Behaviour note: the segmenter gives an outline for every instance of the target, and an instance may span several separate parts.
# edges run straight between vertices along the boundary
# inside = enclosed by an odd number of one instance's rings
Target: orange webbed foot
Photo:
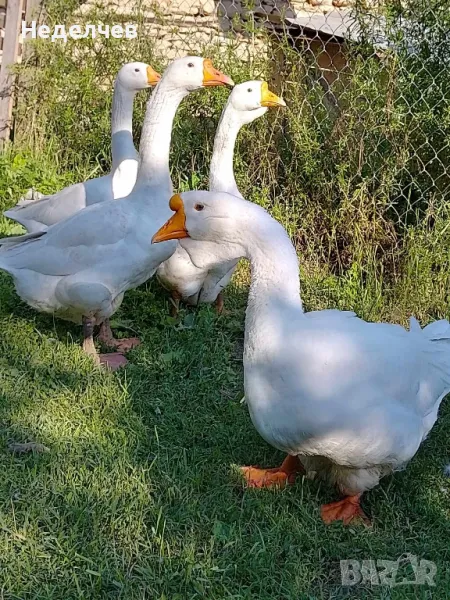
[[[100,360],[100,364],[112,371],[115,371],[127,365],[128,361],[124,355],[120,353],[116,352],[117,353],[100,354],[99,358]]]
[[[140,344],[140,340],[136,337],[116,339],[113,334],[109,320],[108,318],[101,323],[98,339],[106,348],[114,349],[121,353],[126,353]]]
[[[293,484],[295,482],[297,474],[304,473],[304,469],[298,457],[288,455],[280,467],[276,468],[266,469],[251,466],[247,467],[241,467],[241,472],[246,482],[248,487],[255,488],[280,487]]]
[[[289,483],[294,483],[289,480],[290,478],[286,473],[277,469],[262,469],[250,466],[248,467],[241,467],[240,469],[248,487],[253,488],[283,487]]]
[[[124,338],[116,339],[115,342],[116,342],[114,346],[117,350],[117,351],[121,353],[125,353],[131,350],[141,344],[140,338],[132,337],[134,338]]]
[[[354,520],[362,521],[366,526],[370,526],[370,521],[360,506],[360,500],[361,494],[351,496],[346,496],[344,499],[321,506],[321,517],[325,524],[329,524],[335,521],[342,520],[344,525],[347,526],[351,524]]]

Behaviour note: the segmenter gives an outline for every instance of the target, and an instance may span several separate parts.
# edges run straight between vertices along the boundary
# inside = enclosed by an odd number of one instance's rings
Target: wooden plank
[[[42,0],[25,0],[25,12],[24,19],[29,27],[31,22],[35,20],[38,24],[41,20],[41,16],[43,11]],[[31,38],[31,33],[29,30],[22,41],[22,61],[26,61],[31,55],[33,46],[25,42]]]
[[[26,0],[25,15],[25,19],[28,24],[34,20],[38,20],[41,10],[41,0]]]
[[[19,39],[22,16],[22,6],[23,0],[8,0],[3,46],[2,62],[0,68],[0,143],[9,138],[13,104],[12,88],[14,81],[14,77],[10,72],[9,68],[16,63],[18,56]]]

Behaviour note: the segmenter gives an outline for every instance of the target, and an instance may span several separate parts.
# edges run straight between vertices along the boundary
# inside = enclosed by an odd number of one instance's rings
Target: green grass
[[[178,320],[169,319],[169,300],[154,281],[128,294],[115,322],[123,336],[127,325],[143,339],[126,369],[112,375],[96,369],[80,349],[80,329],[32,311],[16,298],[9,276],[0,274],[0,600],[114,599],[133,600],[282,600],[349,598],[447,598],[450,590],[450,480],[442,474],[443,465],[450,461],[450,410],[444,401],[438,423],[406,471],[387,478],[363,499],[364,509],[373,519],[373,528],[324,527],[319,517],[319,505],[336,498],[336,491],[302,479],[286,491],[246,491],[236,473],[236,464],[278,465],[284,457],[261,439],[250,422],[243,395],[241,355],[248,272],[243,266],[226,292],[227,316],[217,317],[212,309],[182,310]],[[302,256],[302,295],[306,309],[333,307],[355,310],[362,318],[405,323],[412,313],[423,323],[450,315],[450,204],[448,200],[448,148],[450,91],[445,48],[435,58],[449,15],[411,1],[410,10],[431,18],[417,20],[429,31],[420,54],[381,62],[368,47],[353,55],[351,74],[339,78],[334,88],[341,110],[331,113],[321,84],[312,82],[310,58],[280,39],[246,63],[231,49],[199,48],[194,35],[192,52],[209,56],[237,82],[278,74],[288,106],[243,129],[236,144],[236,179],[245,196],[267,208],[287,229]],[[15,125],[15,151],[0,154],[0,213],[31,186],[48,193],[109,168],[111,81],[125,57],[147,61],[161,71],[166,63],[155,38],[142,29],[136,40],[99,39],[53,44],[37,39],[32,57],[21,64]],[[213,136],[227,90],[198,91],[183,102],[174,125],[171,162],[175,187],[183,189],[206,185]],[[437,563],[436,586],[341,586],[339,561],[347,559],[395,560],[406,552]],[[48,23],[84,22],[72,14],[79,1],[53,0],[45,3]],[[10,455],[8,443],[28,441],[45,444],[50,452],[36,455]],[[88,22],[120,23],[113,9],[104,3],[82,17]],[[139,93],[134,111],[137,143],[147,95]],[[0,216],[0,236],[21,231]],[[136,2],[136,22],[141,22],[141,2]]]
[[[229,599],[288,600],[347,598],[446,598],[450,584],[450,480],[441,473],[449,459],[450,411],[444,402],[438,423],[407,470],[386,479],[364,498],[363,507],[373,520],[372,529],[323,525],[319,517],[320,505],[337,497],[335,491],[301,478],[293,487],[280,491],[246,491],[236,473],[236,464],[278,465],[284,457],[259,438],[241,401],[243,390],[241,358],[248,272],[243,266],[226,292],[227,316],[217,317],[212,308],[183,309],[177,321],[168,317],[169,301],[154,281],[128,294],[114,324],[131,327],[141,337],[143,344],[131,353],[128,368],[111,375],[95,368],[79,347],[80,329],[35,312],[17,300],[9,276],[0,273],[0,598],[25,600],[118,599],[134,600]],[[381,315],[401,321],[415,308],[412,293],[399,305],[383,286],[360,286],[357,267],[335,280],[305,264],[302,280],[308,308],[339,305],[379,319]],[[340,586],[340,559],[395,560],[406,552],[437,563],[436,586]],[[4,170],[2,189],[7,205],[35,181],[38,186],[63,184],[50,164],[42,168],[42,178],[25,177],[31,158]],[[47,454],[11,455],[6,448],[12,442],[39,442],[50,448]],[[421,316],[433,314],[433,299],[421,309]],[[3,234],[13,230],[4,219],[0,224]],[[418,275],[412,268],[411,281]]]

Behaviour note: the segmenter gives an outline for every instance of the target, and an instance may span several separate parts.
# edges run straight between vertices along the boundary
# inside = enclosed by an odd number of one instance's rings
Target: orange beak
[[[182,198],[179,194],[176,194],[170,199],[169,206],[175,213],[154,235],[152,238],[152,243],[156,243],[176,239],[180,239],[190,237],[187,231],[185,222],[186,220]]]
[[[155,71],[149,64],[147,67],[147,79],[149,86],[153,86],[157,84],[161,78],[160,74]]]
[[[286,104],[283,99],[279,97],[269,90],[267,82],[263,82],[261,86],[261,106],[266,107],[286,107]]]
[[[234,86],[234,82],[231,78],[214,68],[214,67],[210,59],[204,59],[203,64],[203,86],[212,86],[227,85]]]

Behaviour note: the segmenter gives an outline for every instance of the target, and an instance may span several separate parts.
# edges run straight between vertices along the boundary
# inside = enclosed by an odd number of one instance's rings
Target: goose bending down
[[[192,306],[202,302],[209,303],[215,302],[219,314],[223,308],[222,289],[229,283],[238,261],[235,260],[223,263],[220,256],[221,246],[216,243],[201,242],[192,244],[191,257],[180,244],[169,260],[161,264],[157,271],[158,278],[164,287],[171,291],[176,314],[181,299]],[[223,191],[241,197],[234,175],[233,158],[237,135],[243,126],[264,115],[269,107],[285,106],[285,102],[269,90],[268,85],[265,81],[247,81],[234,87],[222,112],[215,137],[209,177],[209,191]],[[217,255],[217,266],[210,260]],[[209,268],[204,268],[203,263],[206,258]]]
[[[137,340],[114,340],[107,320],[120,306],[125,292],[141,284],[151,277],[160,263],[170,257],[176,247],[175,240],[155,247],[151,242],[151,236],[170,215],[168,203],[172,190],[169,169],[169,153],[173,120],[177,109],[183,98],[192,91],[207,86],[232,84],[232,80],[215,69],[210,61],[199,57],[187,57],[172,61],[148,102],[140,144],[141,163],[135,187],[130,195],[112,202],[105,202],[88,207],[62,222],[55,224],[46,231],[11,247],[0,254],[0,268],[12,275],[18,295],[33,308],[43,312],[53,313],[62,318],[83,324],[83,348],[96,359],[115,369],[127,361],[121,353],[136,344]],[[117,348],[119,353],[98,356],[93,341],[93,327],[100,324],[103,329],[102,339],[108,346]]]
[[[139,62],[125,64],[120,70],[115,81],[112,108],[111,130],[112,136],[112,171],[107,175],[70,186],[52,195],[42,197],[38,200],[21,200],[16,207],[4,212],[4,215],[23,225],[29,233],[45,231],[48,227],[67,218],[90,205],[108,200],[126,197],[133,189],[137,176],[139,156],[134,146],[132,132],[133,101],[137,92],[154,85],[159,81],[160,77],[149,65]]]
[[[344,499],[321,507],[321,515],[326,523],[342,519],[346,525],[357,517],[367,520],[360,506],[360,496],[378,484],[381,477],[404,466],[414,455],[436,421],[439,405],[450,389],[450,324],[445,320],[437,321],[422,329],[413,317],[408,331],[398,325],[383,323],[368,323],[349,311],[326,310],[303,313],[300,294],[298,258],[284,228],[259,206],[228,194],[195,191],[173,196],[170,205],[175,214],[153,237],[154,242],[178,239],[184,247],[185,238],[220,243],[229,260],[245,256],[251,263],[251,282],[245,320],[244,363],[245,396],[254,426],[267,442],[289,455],[282,466],[276,469],[242,468],[249,486],[261,487],[290,482],[302,468],[310,475],[314,474],[337,486]]]

